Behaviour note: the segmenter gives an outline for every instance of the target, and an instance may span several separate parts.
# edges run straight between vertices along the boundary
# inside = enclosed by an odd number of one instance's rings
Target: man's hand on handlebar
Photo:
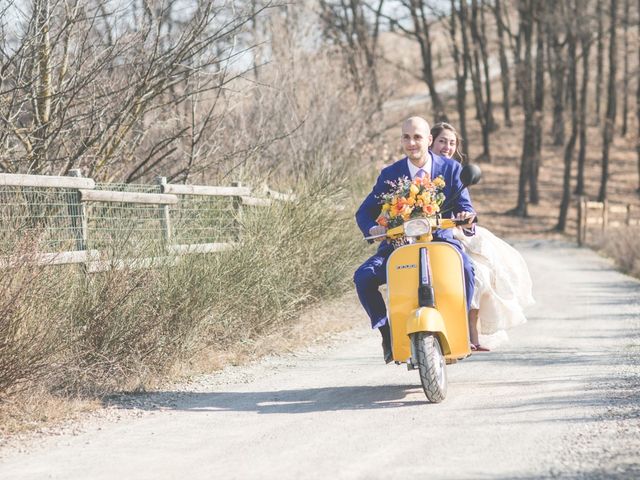
[[[369,236],[371,236],[382,235],[378,238],[372,240],[377,241],[379,242],[382,241],[386,237],[382,236],[386,233],[387,229],[383,226],[379,225],[378,225],[371,227],[369,230]]]

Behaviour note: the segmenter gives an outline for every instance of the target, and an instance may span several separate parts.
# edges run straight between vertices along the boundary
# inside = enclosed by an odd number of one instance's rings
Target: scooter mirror
[[[468,186],[476,184],[480,181],[482,174],[480,167],[474,164],[467,164],[463,166],[462,171],[460,175],[460,179],[465,186]]]

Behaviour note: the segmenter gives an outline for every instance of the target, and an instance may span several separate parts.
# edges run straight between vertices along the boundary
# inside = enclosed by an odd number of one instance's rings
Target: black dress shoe
[[[379,328],[382,337],[382,344],[384,360],[387,365],[393,361],[393,356],[391,344],[391,339],[389,327],[388,325],[385,325]]]

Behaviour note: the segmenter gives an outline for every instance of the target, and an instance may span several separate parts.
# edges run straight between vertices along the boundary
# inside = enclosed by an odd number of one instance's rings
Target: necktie
[[[425,177],[426,173],[423,169],[419,169],[416,174],[414,178],[421,178],[421,179]]]

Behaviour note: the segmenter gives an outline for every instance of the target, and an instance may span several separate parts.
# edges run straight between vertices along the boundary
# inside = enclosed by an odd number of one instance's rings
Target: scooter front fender
[[[407,320],[407,335],[419,332],[427,332],[435,334],[439,339],[444,355],[451,354],[451,349],[447,337],[447,330],[445,322],[441,314],[437,309],[430,307],[421,307],[414,311]]]

